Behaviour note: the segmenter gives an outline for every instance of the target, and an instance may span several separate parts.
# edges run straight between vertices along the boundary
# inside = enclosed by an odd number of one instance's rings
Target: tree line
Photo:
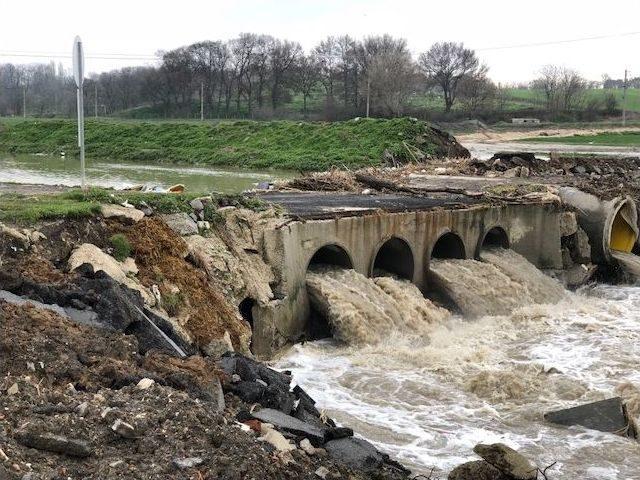
[[[460,43],[438,42],[413,59],[405,39],[384,35],[357,40],[347,35],[326,38],[309,52],[305,52],[299,43],[247,32],[229,41],[205,41],[159,53],[157,66],[127,67],[91,76],[85,83],[85,106],[87,115],[117,115],[163,118],[197,118],[201,114],[206,118],[249,118],[298,117],[332,120],[360,116],[396,116],[408,114],[427,117],[433,106],[428,104],[429,98],[442,103],[445,115],[457,109],[467,115],[504,110],[508,101],[506,89],[493,83],[487,76],[488,69],[473,51]],[[48,116],[72,116],[75,109],[75,86],[72,78],[61,66],[52,63],[25,65],[0,64],[0,115],[21,115],[26,110],[29,115]],[[541,94],[548,112],[570,111],[581,107],[588,83],[574,70],[548,66],[530,86]]]

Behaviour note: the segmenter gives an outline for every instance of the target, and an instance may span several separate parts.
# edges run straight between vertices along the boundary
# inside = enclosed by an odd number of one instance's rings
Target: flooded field
[[[133,163],[90,160],[87,161],[87,181],[90,185],[120,189],[140,185],[167,187],[179,183],[184,184],[189,192],[207,192],[216,191],[226,193],[237,193],[254,187],[261,182],[268,182],[278,179],[292,178],[296,173],[289,171],[267,170],[245,170],[229,168],[205,167],[137,162]],[[75,158],[63,158],[54,156],[22,155],[14,156],[0,153],[0,183],[6,182],[29,184],[76,186],[80,185],[80,171],[79,160]]]
[[[312,273],[308,282],[312,297],[317,297],[340,328],[342,343],[328,339],[297,346],[276,366],[292,370],[295,380],[317,400],[319,407],[413,469],[428,476],[434,466],[437,478],[444,478],[449,470],[464,461],[476,459],[471,449],[478,443],[502,442],[516,448],[543,468],[557,462],[548,472],[549,478],[573,478],[618,480],[640,478],[640,442],[579,427],[563,428],[543,421],[544,412],[621,395],[629,402],[631,414],[637,418],[640,406],[640,374],[636,366],[640,347],[640,286],[594,285],[572,294],[539,273],[519,276],[513,272],[529,272],[533,266],[511,251],[484,256],[485,264],[472,260],[439,261],[438,275],[449,280],[444,286],[463,307],[477,301],[474,284],[491,283],[482,300],[497,305],[485,311],[506,313],[482,314],[479,308],[471,315],[441,315],[429,303],[421,306],[430,315],[419,316],[414,293],[398,294],[407,284],[397,280],[393,288],[376,289],[378,281],[356,274]],[[502,305],[499,300],[503,287],[512,296],[510,305]],[[377,299],[387,294],[384,301],[364,302],[375,289]],[[406,328],[405,309],[413,321],[412,328]]]

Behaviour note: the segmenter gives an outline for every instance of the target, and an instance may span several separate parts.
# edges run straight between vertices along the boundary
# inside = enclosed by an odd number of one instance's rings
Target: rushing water
[[[310,393],[327,412],[418,472],[428,474],[434,466],[443,478],[454,465],[475,458],[471,448],[479,442],[505,442],[536,461],[541,468],[557,461],[548,473],[550,479],[640,479],[640,442],[579,427],[564,428],[543,421],[544,412],[623,394],[634,417],[640,415],[640,371],[640,287],[595,285],[575,293],[557,292],[558,285],[533,275],[513,275],[531,268],[523,258],[512,253],[496,254],[490,259],[492,290],[498,293],[504,284],[528,293],[518,305],[511,304],[509,314],[481,316],[472,320],[456,315],[443,315],[431,302],[418,305],[435,313],[422,315],[423,321],[401,321],[389,322],[378,312],[388,310],[392,299],[400,296],[376,290],[376,282],[357,274],[313,273],[309,282],[311,295],[322,295],[323,288],[332,293],[323,297],[332,319],[365,323],[376,334],[348,339],[350,329],[343,329],[345,342],[326,340],[297,346],[276,366],[292,370],[296,381]],[[487,267],[472,266],[461,279],[467,285],[468,299],[460,292],[458,299],[467,303],[475,294],[470,277],[481,275],[487,281]],[[523,305],[544,292],[555,303]],[[415,292],[406,293],[413,301],[396,303],[416,312]],[[373,292],[390,296],[383,300],[369,301]],[[401,290],[407,285],[399,282],[392,289]],[[371,292],[358,297],[357,291]]]
[[[92,185],[120,189],[142,184],[152,186],[167,187],[176,184],[184,184],[189,192],[206,192],[217,191],[225,193],[236,193],[255,187],[257,183],[289,178],[294,175],[289,171],[265,170],[246,170],[227,168],[192,166],[137,162],[133,163],[129,162],[87,159],[87,182]],[[24,155],[14,156],[0,153],[0,182],[24,183],[51,185],[76,186],[80,184],[80,173],[79,160],[75,158],[63,158],[56,156]]]

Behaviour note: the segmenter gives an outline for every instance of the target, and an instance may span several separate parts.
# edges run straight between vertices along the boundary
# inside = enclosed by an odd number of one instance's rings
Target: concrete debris
[[[125,223],[134,223],[143,219],[146,213],[131,206],[127,207],[119,205],[106,204],[101,206],[101,213],[106,218],[114,218]]]
[[[87,457],[91,455],[92,451],[87,441],[79,439],[68,438],[64,436],[47,433],[28,432],[19,432],[14,437],[22,444],[28,447],[81,458]]]
[[[117,419],[111,427],[112,430],[122,437],[128,439],[133,439],[137,438],[137,434],[135,429],[132,425],[121,420]]]
[[[204,353],[208,356],[216,358],[220,357],[224,354],[228,352],[234,352],[234,349],[229,332],[226,330],[222,338],[215,339],[205,346],[203,348]]]
[[[354,468],[366,470],[373,470],[382,466],[387,457],[379,452],[371,443],[359,438],[350,437],[341,439],[333,440],[326,443],[325,448],[331,458],[344,463]]]
[[[13,383],[7,390],[7,395],[14,395],[18,393],[19,393],[19,388],[17,383]]]
[[[194,235],[198,233],[198,227],[196,221],[186,213],[175,213],[173,214],[162,214],[161,216],[166,223],[173,231],[182,236]]]
[[[626,407],[621,397],[612,398],[575,407],[549,412],[544,415],[545,420],[557,424],[567,426],[579,425],[586,428],[630,437],[631,438],[637,438],[637,434],[633,422],[630,421]]]
[[[185,458],[175,459],[172,461],[173,465],[180,469],[184,469],[193,468],[198,466],[204,463],[204,459],[200,457],[189,457]]]
[[[495,444],[477,444],[473,450],[488,463],[508,476],[516,480],[534,480],[537,478],[538,468],[525,457],[507,445],[500,443]]]
[[[89,406],[88,402],[84,401],[75,408],[75,412],[79,415],[78,416],[82,417],[86,416]]]
[[[261,428],[262,436],[258,438],[258,440],[270,443],[272,445],[279,451],[285,452],[292,451],[297,448],[289,442],[282,434],[273,428],[273,427],[263,423]]]
[[[304,438],[304,439],[300,441],[299,445],[302,450],[309,455],[315,455],[317,450],[314,446],[313,446],[308,438]]]
[[[252,413],[253,416],[264,423],[268,423],[293,434],[305,436],[317,445],[323,444],[325,440],[325,435],[326,431],[315,426],[304,422],[296,418],[273,409],[266,408]]]
[[[137,388],[141,390],[145,390],[151,387],[155,382],[153,379],[147,378],[143,378],[138,382],[137,387]]]
[[[559,221],[560,235],[564,237],[572,235],[576,233],[578,229],[578,225],[575,213],[573,212],[566,211],[560,213],[559,217]]]

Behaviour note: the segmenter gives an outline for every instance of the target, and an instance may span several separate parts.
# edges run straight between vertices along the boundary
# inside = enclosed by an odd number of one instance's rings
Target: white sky
[[[600,80],[603,72],[620,79],[626,66],[633,75],[640,75],[640,0],[450,0],[446,1],[412,0],[211,0],[207,1],[185,0],[0,0],[0,62],[27,63],[49,59],[9,56],[6,52],[69,53],[76,33],[82,37],[86,55],[102,54],[152,55],[159,50],[166,50],[202,40],[229,39],[242,32],[264,33],[300,42],[307,51],[328,35],[349,34],[356,38],[385,33],[406,38],[415,56],[437,41],[458,41],[478,50],[479,57],[490,67],[490,76],[497,82],[516,82],[531,80],[544,64],[564,65],[576,69],[589,79]],[[97,72],[128,65],[144,64],[145,60],[87,59],[87,71]],[[528,48],[480,50],[486,48],[611,35],[617,35],[611,38]],[[58,59],[70,67],[71,59]],[[639,32],[634,35],[619,36],[631,32]]]

